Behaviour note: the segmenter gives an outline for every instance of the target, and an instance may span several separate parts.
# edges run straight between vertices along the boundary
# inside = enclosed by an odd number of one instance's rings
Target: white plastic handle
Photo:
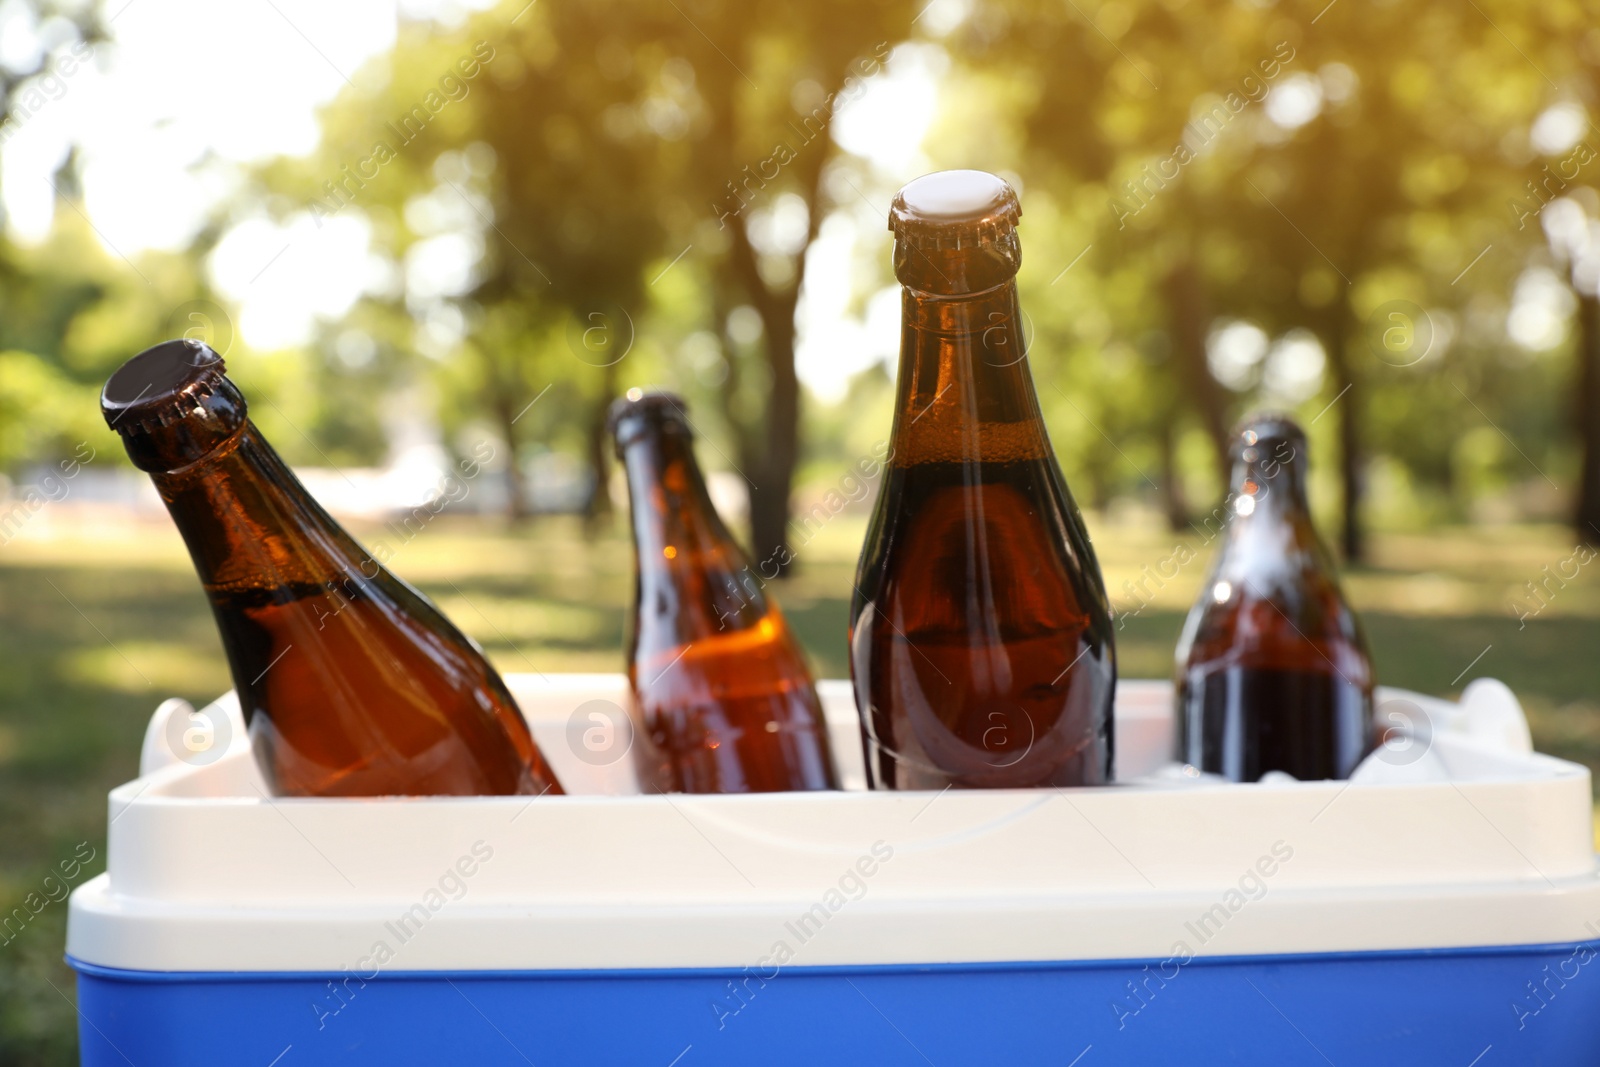
[[[140,776],[145,776],[180,762],[200,766],[213,762],[237,747],[248,745],[247,730],[234,700],[224,697],[198,710],[189,702],[180,698],[169,698],[156,709],[146,729],[141,749]]]
[[[1484,677],[1473,680],[1462,693],[1460,705],[1465,717],[1460,730],[1470,737],[1509,752],[1528,753],[1533,751],[1531,733],[1521,704],[1510,688],[1498,679]]]
[[[181,698],[169,698],[161,703],[153,714],[145,732],[141,749],[139,772],[141,778],[180,761],[167,741],[167,728],[173,715],[194,716],[195,710],[191,703]]]

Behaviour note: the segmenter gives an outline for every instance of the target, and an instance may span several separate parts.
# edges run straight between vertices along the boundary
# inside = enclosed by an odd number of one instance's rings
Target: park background
[[[874,486],[850,478],[888,432],[900,315],[884,218],[895,188],[923,172],[962,165],[999,171],[1020,191],[1029,361],[1059,462],[1087,517],[1116,609],[1123,675],[1167,676],[1178,629],[1211,555],[1229,425],[1252,408],[1287,408],[1310,429],[1313,508],[1367,629],[1381,682],[1444,695],[1491,675],[1517,689],[1541,749],[1600,767],[1600,601],[1591,546],[1600,542],[1600,77],[1600,14],[1592,0],[1460,0],[814,0],[793,6],[714,0],[546,0],[488,3],[274,0],[0,0],[0,914],[45,898],[24,928],[0,936],[0,1064],[74,1064],[76,1026],[56,873],[76,856],[74,883],[103,870],[106,789],[133,776],[144,721],[165,696],[205,702],[230,685],[206,604],[174,529],[98,414],[97,389],[123,359],[164,338],[197,336],[223,353],[262,430],[328,506],[512,670],[617,670],[632,584],[624,502],[602,425],[608,402],[631,385],[671,387],[687,397],[718,501],[759,560],[795,557],[777,593],[822,676],[845,674],[844,615]]]

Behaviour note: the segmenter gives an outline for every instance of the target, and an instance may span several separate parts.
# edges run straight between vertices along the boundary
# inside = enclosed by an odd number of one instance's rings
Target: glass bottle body
[[[275,793],[290,796],[359,796],[407,794],[532,794],[561,792],[507,689],[475,644],[445,619],[431,603],[366,552],[318,506],[248,420],[199,462],[172,472],[152,472],[152,478],[186,542],[212,605],[260,769]]]
[[[1189,614],[1177,650],[1177,759],[1236,781],[1255,781],[1270,771],[1283,771],[1301,780],[1346,779],[1373,744],[1373,680],[1370,658],[1357,620],[1339,589],[1332,561],[1312,525],[1305,499],[1302,468],[1303,439],[1253,442],[1235,468],[1230,525],[1199,599]]]
[[[1025,357],[1015,282],[1007,281],[983,292],[944,298],[906,288],[900,366],[890,455],[858,570],[850,639],[852,668],[871,787],[905,789],[1098,785],[1111,779],[1113,751],[1111,708],[1116,666],[1108,605],[1087,533],[1048,444]]]
[[[765,581],[734,542],[712,506],[685,427],[654,425],[636,432],[621,448],[632,505],[637,565],[634,616],[627,655],[629,680],[643,737],[633,751],[646,789],[700,793],[736,793],[837,788],[822,710],[801,651],[775,601],[764,590]]]

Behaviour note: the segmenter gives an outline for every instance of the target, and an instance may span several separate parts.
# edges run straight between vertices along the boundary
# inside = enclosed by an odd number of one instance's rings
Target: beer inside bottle
[[[290,796],[365,796],[399,794],[532,794],[561,792],[508,691],[479,648],[423,597],[362,548],[314,501],[250,421],[243,395],[224,375],[223,360],[203,343],[172,340],[135,356],[109,379],[102,394],[102,410],[136,466],[149,473],[188,547],[213,609],[261,773],[276,794]]]
[[[1373,744],[1373,674],[1364,636],[1338,585],[1332,560],[1312,524],[1305,491],[1306,443],[1303,431],[1286,416],[1270,415],[1247,420],[1235,434],[1228,525],[1210,575],[1188,617],[1177,650],[1177,758],[1205,771],[1248,783],[1275,769],[1303,780],[1347,778]]]
[[[924,176],[901,189],[890,212],[896,274],[903,286],[903,327],[890,454],[858,569],[850,636],[851,665],[872,788],[1079,786],[1105,784],[1112,777],[1115,659],[1108,603],[1091,544],[1048,442],[1029,369],[1015,279],[1021,260],[1016,228],[1021,206],[1009,184],[981,171],[953,171]]]
[[[632,390],[613,405],[609,419],[629,485],[637,566],[634,617],[628,648],[628,674],[644,731],[633,751],[646,789],[700,793],[735,793],[836,788],[822,711],[802,654],[766,584],[776,569],[752,566],[716,513],[694,454],[685,402],[675,395]]]

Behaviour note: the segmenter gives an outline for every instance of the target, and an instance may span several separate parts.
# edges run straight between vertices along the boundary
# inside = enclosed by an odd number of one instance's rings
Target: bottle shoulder
[[[928,465],[895,466],[886,481],[859,564],[851,619],[891,633],[894,627],[931,634],[998,628],[1012,635],[1081,629],[1108,636],[1111,617],[1097,562],[1053,462],[1042,460],[1026,464]]]
[[[1357,617],[1336,584],[1327,575],[1313,574],[1311,580],[1258,586],[1245,581],[1238,585],[1221,576],[1204,588],[1188,617],[1177,651],[1178,670],[1219,663],[1264,667],[1290,665],[1298,669],[1339,672],[1358,684],[1371,685],[1370,653]]]

